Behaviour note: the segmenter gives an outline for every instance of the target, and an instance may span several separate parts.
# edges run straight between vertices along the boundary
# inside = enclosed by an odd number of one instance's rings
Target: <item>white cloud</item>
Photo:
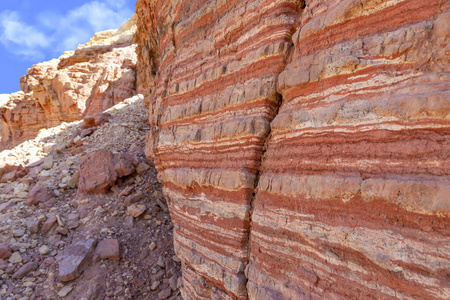
[[[58,20],[58,35],[64,37],[59,50],[63,51],[77,47],[81,43],[85,43],[92,37],[93,33],[104,30],[117,28],[131,16],[133,12],[131,10],[124,8],[125,2],[123,1],[116,1],[116,3],[109,1],[106,2],[92,1],[70,11],[65,17]]]
[[[45,34],[35,27],[25,24],[19,17],[18,13],[10,11],[5,11],[0,14],[1,37],[1,43],[10,51],[16,54],[30,58],[40,58],[44,55],[41,49],[50,46],[50,39]]]
[[[52,56],[59,56],[65,51],[74,49],[80,44],[87,42],[92,36],[96,32],[104,30],[117,28],[131,16],[134,12],[126,7],[127,0],[106,0],[102,1],[91,1],[73,9],[63,15],[52,12],[39,12],[33,25],[21,20],[19,13],[11,11],[4,11],[0,13],[0,31],[1,43],[5,46],[8,51],[26,58],[39,59],[46,53],[51,53]]]

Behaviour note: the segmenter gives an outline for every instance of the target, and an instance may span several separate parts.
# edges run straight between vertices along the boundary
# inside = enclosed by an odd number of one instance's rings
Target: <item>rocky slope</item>
[[[2,149],[7,144],[16,145],[20,142],[35,137],[39,129],[57,126],[62,122],[70,122],[81,119],[84,115],[90,115],[104,110],[136,94],[135,71],[136,58],[135,47],[132,38],[136,28],[135,16],[116,30],[110,30],[98,33],[87,43],[79,46],[76,50],[67,52],[59,58],[32,66],[21,80],[20,85],[21,91],[10,96],[9,102],[5,105],[0,106],[0,112],[2,143]]]
[[[144,154],[144,133],[148,130],[146,109],[142,97],[136,96],[119,103],[102,114],[102,118],[87,118],[82,122],[63,123],[59,126],[40,130],[36,138],[29,140],[14,148],[0,152],[0,162],[7,162],[13,166],[24,165],[16,180],[9,180],[3,175],[0,185],[0,299],[180,299],[178,289],[181,285],[179,259],[173,254],[172,225],[160,184],[156,180],[156,170]],[[118,168],[121,178],[112,179],[96,169],[92,173],[81,166],[93,155],[100,162],[106,153],[127,158],[132,164],[123,164]],[[112,189],[100,194],[87,194],[81,187],[81,180],[96,181],[108,181]],[[92,126],[92,119],[101,120]]]
[[[179,1],[137,0],[138,27],[136,35],[138,59],[137,81],[142,83],[150,109],[150,129],[146,154],[154,159],[169,205],[174,227],[175,250],[182,261],[184,299],[449,299],[448,279],[450,266],[449,113],[450,84],[448,47],[450,8],[448,1],[388,0],[317,0]]]

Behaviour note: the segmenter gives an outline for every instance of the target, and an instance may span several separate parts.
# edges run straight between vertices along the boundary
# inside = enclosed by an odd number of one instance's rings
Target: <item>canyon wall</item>
[[[136,28],[136,15],[116,30],[110,30],[96,33],[88,43],[81,45],[75,50],[64,53],[60,58],[37,64],[27,70],[27,75],[21,78],[20,85],[21,91],[10,95],[10,100],[0,108],[2,144],[15,143],[34,137],[40,129],[56,126],[64,122],[79,120],[84,116],[93,114],[104,110],[136,94],[136,46],[133,42],[133,38]]]
[[[138,44],[138,80],[149,103],[152,129],[147,136],[147,155],[155,160],[174,223],[175,251],[182,260],[184,299],[446,299],[450,297],[449,181],[450,85],[449,40],[450,8],[447,1],[439,0],[308,0],[185,1],[137,0],[138,27],[135,39]]]

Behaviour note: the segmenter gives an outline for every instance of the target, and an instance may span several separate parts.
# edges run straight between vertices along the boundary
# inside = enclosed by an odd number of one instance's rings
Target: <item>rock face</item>
[[[450,7],[446,1],[397,0],[393,1],[320,0],[300,1],[277,0],[223,1],[177,1],[137,0],[138,79],[150,104],[150,124],[146,153],[155,160],[174,223],[175,250],[182,261],[184,299],[382,299],[449,298],[450,241],[448,224],[450,220],[449,159],[450,64],[448,54]]]
[[[95,34],[90,42],[80,46],[74,51],[67,52],[59,58],[32,66],[21,80],[20,85],[21,91],[10,95],[10,101],[0,107],[2,143],[15,142],[27,139],[34,138],[40,129],[56,126],[63,122],[69,122],[81,119],[84,115],[91,115],[104,110],[136,94],[135,81],[136,47],[131,40],[136,27],[134,17],[128,21],[117,30],[111,30]]]

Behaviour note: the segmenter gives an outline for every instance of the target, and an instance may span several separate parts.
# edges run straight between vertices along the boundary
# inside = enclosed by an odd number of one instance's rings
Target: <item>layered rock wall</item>
[[[247,271],[249,297],[256,299],[300,299],[304,298],[325,299],[447,299],[450,295],[448,280],[450,263],[449,230],[450,193],[449,134],[450,92],[448,46],[450,15],[446,1],[308,1],[300,26],[293,36],[294,48],[290,64],[279,76],[278,89],[283,98],[283,104],[271,125],[271,135],[264,158],[253,211],[249,265]]]
[[[175,232],[175,249],[185,264],[184,281],[186,299],[196,294],[206,298],[225,295],[236,298],[247,298],[245,269],[248,258],[248,245],[251,203],[265,138],[280,101],[276,88],[277,75],[285,68],[291,45],[291,36],[298,20],[300,6],[294,1],[221,1],[212,3],[202,2],[195,4],[188,2],[154,1],[146,4],[150,13],[146,14],[148,27],[141,32],[158,32],[156,36],[140,49],[149,49],[151,60],[145,62],[149,68],[157,68],[157,73],[152,70],[143,75],[155,80],[150,100],[151,125],[159,131],[150,133],[149,138],[153,144],[148,146],[148,153],[153,153],[157,162],[160,180],[165,186],[165,191],[170,203],[172,218],[177,225]]]
[[[174,221],[175,250],[182,260],[184,299],[418,299],[446,299],[450,297],[448,282],[450,265],[449,228],[450,195],[449,184],[449,47],[449,6],[447,1],[389,0],[312,0],[182,1],[139,0],[137,4],[138,28],[135,39],[138,43],[138,79],[148,84],[143,88],[150,105],[150,121],[153,129],[148,135],[147,154],[155,160]]]
[[[2,135],[2,143],[17,142],[34,137],[40,129],[58,125],[62,122],[69,122],[81,119],[84,115],[90,115],[104,110],[136,94],[136,46],[133,42],[133,35],[136,29],[136,16],[128,21],[118,29],[101,32],[94,35],[90,42],[80,46],[74,51],[67,52],[59,58],[32,66],[21,80],[20,85],[21,91],[11,95],[8,103],[0,108],[0,112]]]

